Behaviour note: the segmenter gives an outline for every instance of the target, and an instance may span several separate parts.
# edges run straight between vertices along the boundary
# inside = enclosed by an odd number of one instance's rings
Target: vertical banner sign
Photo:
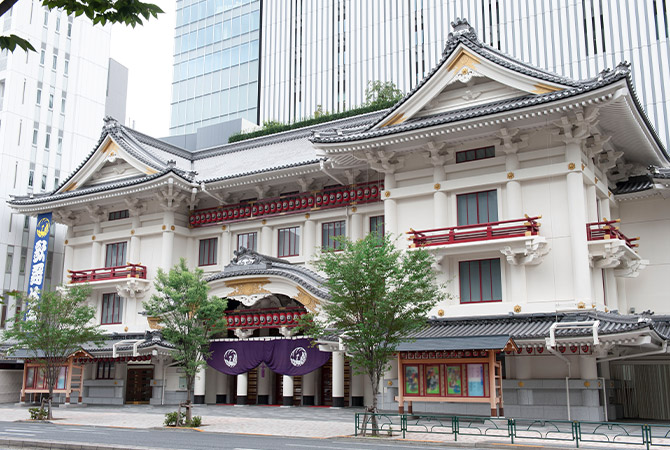
[[[35,299],[40,298],[43,285],[46,266],[46,260],[48,249],[50,231],[52,223],[52,212],[44,214],[40,214],[37,219],[34,247],[33,251],[28,290],[28,297]]]

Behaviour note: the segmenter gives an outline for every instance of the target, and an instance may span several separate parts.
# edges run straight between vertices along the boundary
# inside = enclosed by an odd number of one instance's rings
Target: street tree
[[[151,3],[145,3],[139,0],[42,0],[42,5],[49,9],[60,9],[76,16],[85,15],[95,24],[120,23],[134,27],[143,24],[143,19],[147,21],[151,17],[156,17],[164,11],[158,6]],[[17,46],[27,51],[30,50],[35,51],[34,47],[27,40],[16,35],[0,35],[0,50],[14,51]],[[0,17],[9,11],[19,0],[5,0],[0,3]]]
[[[307,333],[317,338],[332,335],[334,329],[340,334],[355,373],[367,375],[372,387],[372,405],[367,405],[367,411],[376,413],[379,388],[384,373],[390,369],[390,362],[399,344],[415,331],[425,326],[428,311],[444,297],[443,288],[436,280],[436,275],[432,267],[434,256],[422,249],[403,251],[399,250],[390,236],[371,233],[363,239],[355,241],[338,238],[337,251],[323,250],[315,263],[316,267],[325,274],[331,299],[322,305],[322,317],[312,317],[303,322]],[[372,432],[376,434],[376,417],[372,415]]]
[[[389,81],[384,82],[378,80],[374,81],[368,81],[368,82],[365,92],[365,106],[384,105],[397,102],[402,98],[403,94],[393,82]]]
[[[151,316],[160,318],[162,336],[175,346],[171,356],[182,368],[186,377],[187,396],[186,407],[186,421],[189,425],[192,419],[191,408],[194,383],[198,370],[206,366],[206,360],[211,354],[209,347],[211,337],[226,330],[225,312],[227,305],[227,299],[208,296],[209,286],[204,278],[204,272],[198,268],[191,270],[187,267],[185,259],[181,258],[180,262],[166,273],[159,268],[154,285],[157,293],[144,303],[145,312]]]
[[[40,298],[30,297],[20,293],[14,294],[21,303],[26,305],[25,315],[18,312],[11,318],[3,337],[11,346],[8,353],[24,350],[41,366],[49,392],[47,418],[52,419],[52,408],[53,392],[57,382],[60,370],[67,362],[68,358],[77,351],[81,349],[84,344],[95,345],[101,344],[103,339],[102,330],[92,322],[96,315],[96,309],[86,303],[91,289],[86,285],[58,288],[54,291],[43,291]]]

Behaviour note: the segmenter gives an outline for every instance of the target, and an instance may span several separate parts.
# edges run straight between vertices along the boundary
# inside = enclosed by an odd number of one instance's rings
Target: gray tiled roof
[[[484,336],[445,337],[431,338],[419,338],[412,341],[404,342],[399,344],[396,350],[401,351],[447,350],[499,350],[504,349],[510,339],[510,335],[488,335]]]
[[[483,317],[432,319],[428,321],[428,326],[410,337],[415,338],[465,337],[493,335],[507,335],[516,340],[531,339],[541,339],[549,336],[549,328],[556,322],[566,322],[596,320],[600,320],[599,334],[604,335],[620,333],[648,328],[655,331],[662,339],[670,339],[670,316],[628,315],[590,311],[581,313],[529,314],[517,314],[506,316],[489,316]],[[585,336],[589,334],[589,330],[570,329],[557,331],[557,337],[578,336]]]
[[[627,194],[634,193],[652,189],[654,185],[653,181],[650,175],[643,175],[639,176],[631,177],[627,180],[622,182],[617,183],[616,187],[613,191],[614,195]]]
[[[325,285],[327,280],[318,274],[304,267],[294,264],[289,263],[282,259],[260,254],[252,250],[244,248],[234,252],[236,256],[231,261],[220,273],[209,276],[206,280],[209,282],[222,279],[253,275],[274,275],[289,279],[295,282],[313,294],[322,299],[329,299],[330,295]]]

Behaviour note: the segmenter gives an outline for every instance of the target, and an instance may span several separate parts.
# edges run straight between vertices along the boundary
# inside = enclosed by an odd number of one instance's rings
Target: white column
[[[397,204],[395,199],[385,197],[385,192],[384,195],[384,210],[385,232],[393,236],[397,236],[398,232],[397,217]],[[386,192],[396,187],[395,175],[392,173],[387,173],[385,177],[384,187]]]
[[[265,366],[265,363],[262,363],[259,367],[257,371],[257,404],[261,405],[265,405],[269,404],[270,398],[272,373],[270,369]]]
[[[141,225],[140,217],[136,215],[132,217],[132,227],[130,243],[129,256],[129,260],[127,261],[132,263],[137,264],[141,263],[140,256],[141,238],[136,234]]]
[[[573,286],[574,298],[576,302],[582,302],[591,305],[591,273],[588,255],[588,249],[585,229],[587,221],[585,192],[582,173],[578,169],[581,162],[581,149],[578,141],[569,141],[566,145],[566,151],[567,161],[576,165],[575,169],[567,174],[568,212],[571,240],[570,238],[572,259],[571,263],[573,274]]]
[[[308,212],[305,216],[305,221],[303,227],[303,244],[304,248],[302,250],[306,264],[311,267],[311,262],[316,252],[316,223],[309,218],[311,217]]]
[[[350,217],[350,229],[347,234],[352,241],[356,241],[362,239],[365,235],[364,231],[363,216],[358,212],[354,211]]]
[[[161,267],[164,271],[168,272],[173,265],[173,263],[174,232],[171,228],[174,223],[174,211],[164,211],[163,228],[164,226],[162,237],[162,248]]]
[[[315,402],[315,385],[317,370],[316,370],[302,376],[302,402],[303,406],[314,406]]]
[[[165,362],[162,358],[158,357],[153,357],[152,361],[154,365],[153,380],[151,381],[152,391],[152,397],[150,400],[150,405],[160,405],[163,398],[162,392],[164,388],[165,384],[165,380],[163,378],[163,374]]]
[[[99,237],[98,235],[101,233],[101,227],[99,222],[95,222],[94,225],[93,234],[92,238],[96,238],[92,240],[91,255],[91,269],[102,267],[104,264],[104,260],[101,259],[101,255],[102,243],[98,241]]]
[[[226,229],[222,232],[220,237],[219,254],[218,260],[224,267],[230,263],[232,253],[231,248],[231,242],[232,234],[227,226]]]
[[[519,168],[519,161],[516,146],[506,148],[506,157],[505,161],[508,174],[508,180],[506,184],[505,213],[504,220],[522,219],[524,213],[522,203],[522,196],[520,182],[514,179],[514,171]],[[527,300],[526,266],[522,265],[516,265],[510,264],[508,267],[510,271],[510,300],[516,304],[525,304]]]
[[[588,185],[586,188],[587,212],[587,222],[594,222],[598,221],[598,208],[597,204],[598,200],[596,192],[596,185]]]
[[[74,225],[67,226],[67,229],[65,239],[64,253],[63,274],[63,283],[65,284],[70,282],[69,273],[68,271],[73,269],[73,252],[74,250],[70,242],[70,241],[74,235],[73,229]]]
[[[365,384],[368,379],[367,375],[361,374],[353,374],[352,370],[351,383],[351,393],[352,397],[351,402],[351,406],[360,407],[365,406],[364,398],[365,394]]]
[[[341,351],[336,351],[332,353],[332,407],[344,407],[344,353]]]
[[[434,221],[434,228],[444,228],[449,226],[448,201],[448,196],[446,192],[439,190],[438,185],[447,179],[443,163],[436,165],[434,165],[433,174],[434,188],[435,186],[436,191],[433,195]]]
[[[272,255],[273,230],[270,226],[264,225],[261,230],[260,243],[259,253],[266,255]]]
[[[226,403],[230,403],[230,399],[228,398],[229,382],[229,376],[221,372],[216,371],[216,404]]]
[[[283,406],[293,406],[294,385],[294,381],[292,376],[284,375],[283,374],[282,383]]]
[[[248,385],[248,373],[245,373],[237,375],[237,405],[247,405]]]
[[[206,372],[205,367],[201,367],[197,372],[195,377],[194,386],[194,404],[205,404],[206,379]]]

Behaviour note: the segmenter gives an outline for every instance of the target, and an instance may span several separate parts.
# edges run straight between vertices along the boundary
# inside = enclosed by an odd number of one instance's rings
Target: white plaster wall
[[[22,387],[22,380],[23,370],[14,370],[0,369],[0,403],[14,403],[19,401],[20,397],[20,391]]]

